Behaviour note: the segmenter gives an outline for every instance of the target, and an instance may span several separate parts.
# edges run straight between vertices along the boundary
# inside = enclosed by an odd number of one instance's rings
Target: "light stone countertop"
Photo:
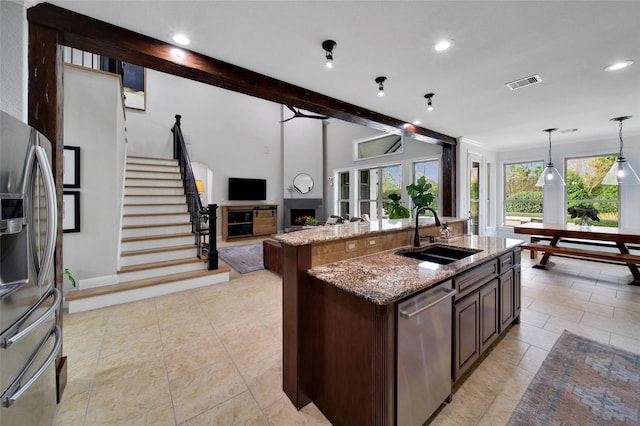
[[[308,227],[303,230],[299,231],[273,235],[272,238],[282,243],[294,246],[298,246],[360,237],[366,235],[374,235],[379,233],[396,232],[405,229],[415,229],[415,219],[383,219],[379,220],[366,222],[350,222],[333,225]],[[434,219],[430,217],[421,218],[419,222],[419,228],[428,227],[434,227],[435,223]],[[439,219],[442,224],[460,222],[467,219],[451,217],[443,217]]]
[[[402,250],[412,249],[412,246],[384,251],[379,253],[317,266],[307,271],[308,274],[329,284],[363,298],[377,305],[387,305],[436,284],[488,260],[497,257],[525,242],[521,240],[504,238],[469,236],[461,236],[450,239],[447,244],[439,243],[435,244],[479,250],[481,251],[470,256],[447,265],[442,265],[426,262],[424,267],[419,266],[422,261],[394,254]]]

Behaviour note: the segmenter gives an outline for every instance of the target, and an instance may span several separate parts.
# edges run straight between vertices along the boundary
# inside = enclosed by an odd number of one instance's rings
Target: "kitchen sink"
[[[433,245],[418,249],[401,250],[395,254],[424,261],[445,265],[449,264],[477,253],[481,250],[457,248],[449,246]]]

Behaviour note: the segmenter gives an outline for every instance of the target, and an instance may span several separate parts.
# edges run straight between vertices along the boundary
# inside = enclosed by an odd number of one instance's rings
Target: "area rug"
[[[575,335],[565,330],[543,363],[510,419],[509,425],[640,425],[640,355]]]
[[[240,273],[246,273],[264,269],[263,258],[263,247],[262,243],[258,243],[254,244],[250,244],[222,247],[218,248],[218,252],[219,258],[229,265],[233,269]]]

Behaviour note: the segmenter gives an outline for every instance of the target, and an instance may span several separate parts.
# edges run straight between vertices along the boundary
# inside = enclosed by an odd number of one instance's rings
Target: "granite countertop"
[[[278,234],[271,237],[282,243],[297,246],[359,237],[365,235],[374,235],[378,233],[393,232],[405,229],[415,229],[415,219],[382,219],[368,222],[357,222],[323,226],[310,227],[301,231]],[[422,218],[421,216],[419,223],[420,227],[436,226],[433,218],[428,217]],[[452,223],[467,220],[453,217],[444,217],[439,219],[441,223]]]
[[[411,249],[410,246],[337,262],[316,266],[306,272],[312,276],[378,305],[387,305],[421,290],[425,289],[488,260],[495,258],[525,242],[517,239],[470,236],[452,237],[447,243],[436,243],[436,245],[445,245],[482,251],[447,265],[428,263],[429,267],[419,267],[422,261],[394,254],[401,250]]]

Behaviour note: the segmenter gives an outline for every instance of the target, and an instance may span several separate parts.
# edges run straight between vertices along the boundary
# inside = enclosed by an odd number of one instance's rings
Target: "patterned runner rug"
[[[575,335],[565,330],[554,346],[526,391],[509,421],[510,425],[640,425],[640,355]]]
[[[262,243],[258,243],[254,244],[250,244],[222,247],[218,248],[218,252],[219,258],[229,265],[233,269],[240,273],[246,273],[264,269],[263,258],[263,247]]]

